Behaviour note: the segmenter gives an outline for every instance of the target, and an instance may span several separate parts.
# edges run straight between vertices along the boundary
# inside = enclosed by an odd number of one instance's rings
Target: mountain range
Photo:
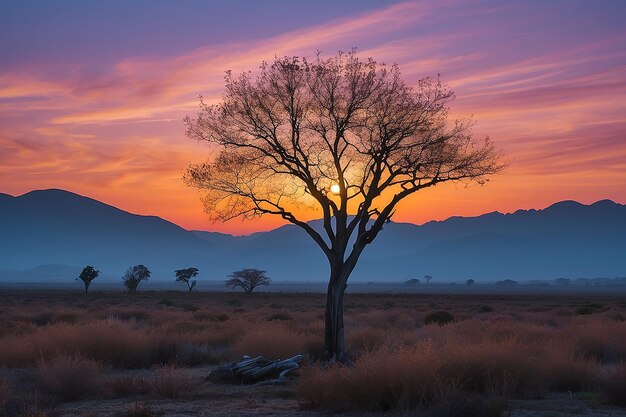
[[[89,264],[102,271],[102,279],[118,280],[129,266],[142,263],[153,271],[153,280],[173,280],[173,270],[191,266],[199,267],[201,280],[222,280],[232,271],[246,267],[263,269],[276,281],[324,281],[327,277],[327,263],[321,252],[305,232],[291,224],[271,231],[242,236],[200,231],[189,231],[158,217],[135,215],[95,200],[62,190],[37,190],[17,197],[0,193],[0,279],[13,281],[28,280],[67,280],[75,277],[83,266]],[[606,199],[590,205],[584,205],[574,201],[562,201],[541,210],[521,210],[508,214],[494,212],[475,217],[453,217],[443,221],[432,221],[420,226],[406,223],[388,223],[375,242],[366,249],[350,280],[357,281],[400,281],[428,274],[441,281],[460,281],[471,278],[481,282],[505,279],[526,280],[540,279],[626,276],[626,206]],[[320,230],[321,221],[313,221],[312,226]]]

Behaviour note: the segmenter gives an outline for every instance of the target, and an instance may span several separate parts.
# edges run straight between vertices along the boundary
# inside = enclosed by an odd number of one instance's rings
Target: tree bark
[[[344,260],[343,254],[347,245],[347,237],[342,245],[337,245],[338,251],[342,255],[333,257],[329,257],[330,269],[330,277],[327,291],[327,295],[325,315],[325,327],[324,360],[331,362],[336,362],[344,364],[351,364],[346,355],[344,335],[344,319],[343,315],[344,299],[348,279],[354,269],[361,254],[367,244],[357,240],[349,256]]]
[[[325,315],[325,328],[324,357],[325,361],[344,363],[348,362],[345,351],[344,330],[343,303],[345,292],[347,286],[344,274],[344,263],[341,261],[336,261],[331,264],[331,272],[327,292],[327,297]]]

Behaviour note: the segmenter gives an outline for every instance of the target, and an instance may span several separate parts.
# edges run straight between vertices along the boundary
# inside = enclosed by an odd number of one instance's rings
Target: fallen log
[[[221,365],[209,373],[208,380],[218,383],[243,383],[247,384],[264,383],[266,382],[271,384],[284,383],[288,374],[292,371],[299,368],[301,362],[305,359],[305,355],[297,355],[291,358],[282,360],[269,360],[260,356],[253,358],[245,356],[240,360]]]

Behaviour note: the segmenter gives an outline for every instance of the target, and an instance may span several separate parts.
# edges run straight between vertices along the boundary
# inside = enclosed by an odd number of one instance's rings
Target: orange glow
[[[210,45],[173,56],[128,57],[99,72],[91,73],[68,66],[61,76],[51,77],[44,68],[34,67],[25,73],[0,69],[0,192],[18,195],[34,189],[61,188],[89,196],[134,213],[159,215],[188,229],[214,230],[238,234],[271,229],[283,223],[279,218],[266,218],[249,222],[232,221],[226,224],[211,224],[205,219],[198,192],[182,184],[182,173],[189,163],[196,163],[211,155],[211,149],[185,138],[182,118],[197,111],[199,93],[209,103],[220,101],[224,70],[254,70],[261,62],[283,54],[312,56],[316,49],[330,54],[360,45],[360,55],[399,65],[406,80],[414,83],[422,76],[439,74],[458,94],[451,110],[451,118],[472,114],[477,123],[473,131],[480,137],[489,135],[511,160],[508,170],[483,186],[445,186],[426,190],[406,200],[396,212],[395,221],[421,223],[457,215],[476,215],[492,211],[510,212],[520,208],[542,208],[565,198],[587,203],[606,198],[626,203],[626,65],[625,32],[542,50],[538,44],[517,50],[506,42],[508,23],[494,18],[492,26],[479,19],[505,11],[505,7],[486,8],[484,14],[442,31],[419,32],[420,27],[455,13],[455,2],[428,3],[406,2],[253,41],[236,41]]]

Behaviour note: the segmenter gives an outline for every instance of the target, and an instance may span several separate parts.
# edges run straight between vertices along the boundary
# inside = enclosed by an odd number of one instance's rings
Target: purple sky
[[[182,117],[197,110],[197,96],[202,93],[209,102],[220,100],[224,70],[254,70],[262,60],[270,60],[277,54],[313,55],[317,49],[328,55],[357,46],[361,56],[398,64],[409,83],[436,73],[457,92],[452,115],[475,115],[477,136],[490,135],[511,160],[511,167],[484,187],[444,187],[415,196],[398,211],[396,220],[417,222],[492,211],[545,206],[566,198],[589,203],[604,197],[626,203],[626,1],[448,1],[372,1],[276,2],[138,1],[4,1],[0,8],[0,191],[16,195],[38,188],[64,188],[99,199],[132,212],[156,214],[187,227],[244,233],[276,226],[276,220],[213,225],[206,222],[196,191],[183,186],[180,175],[186,166],[207,156],[207,149],[185,138]]]

